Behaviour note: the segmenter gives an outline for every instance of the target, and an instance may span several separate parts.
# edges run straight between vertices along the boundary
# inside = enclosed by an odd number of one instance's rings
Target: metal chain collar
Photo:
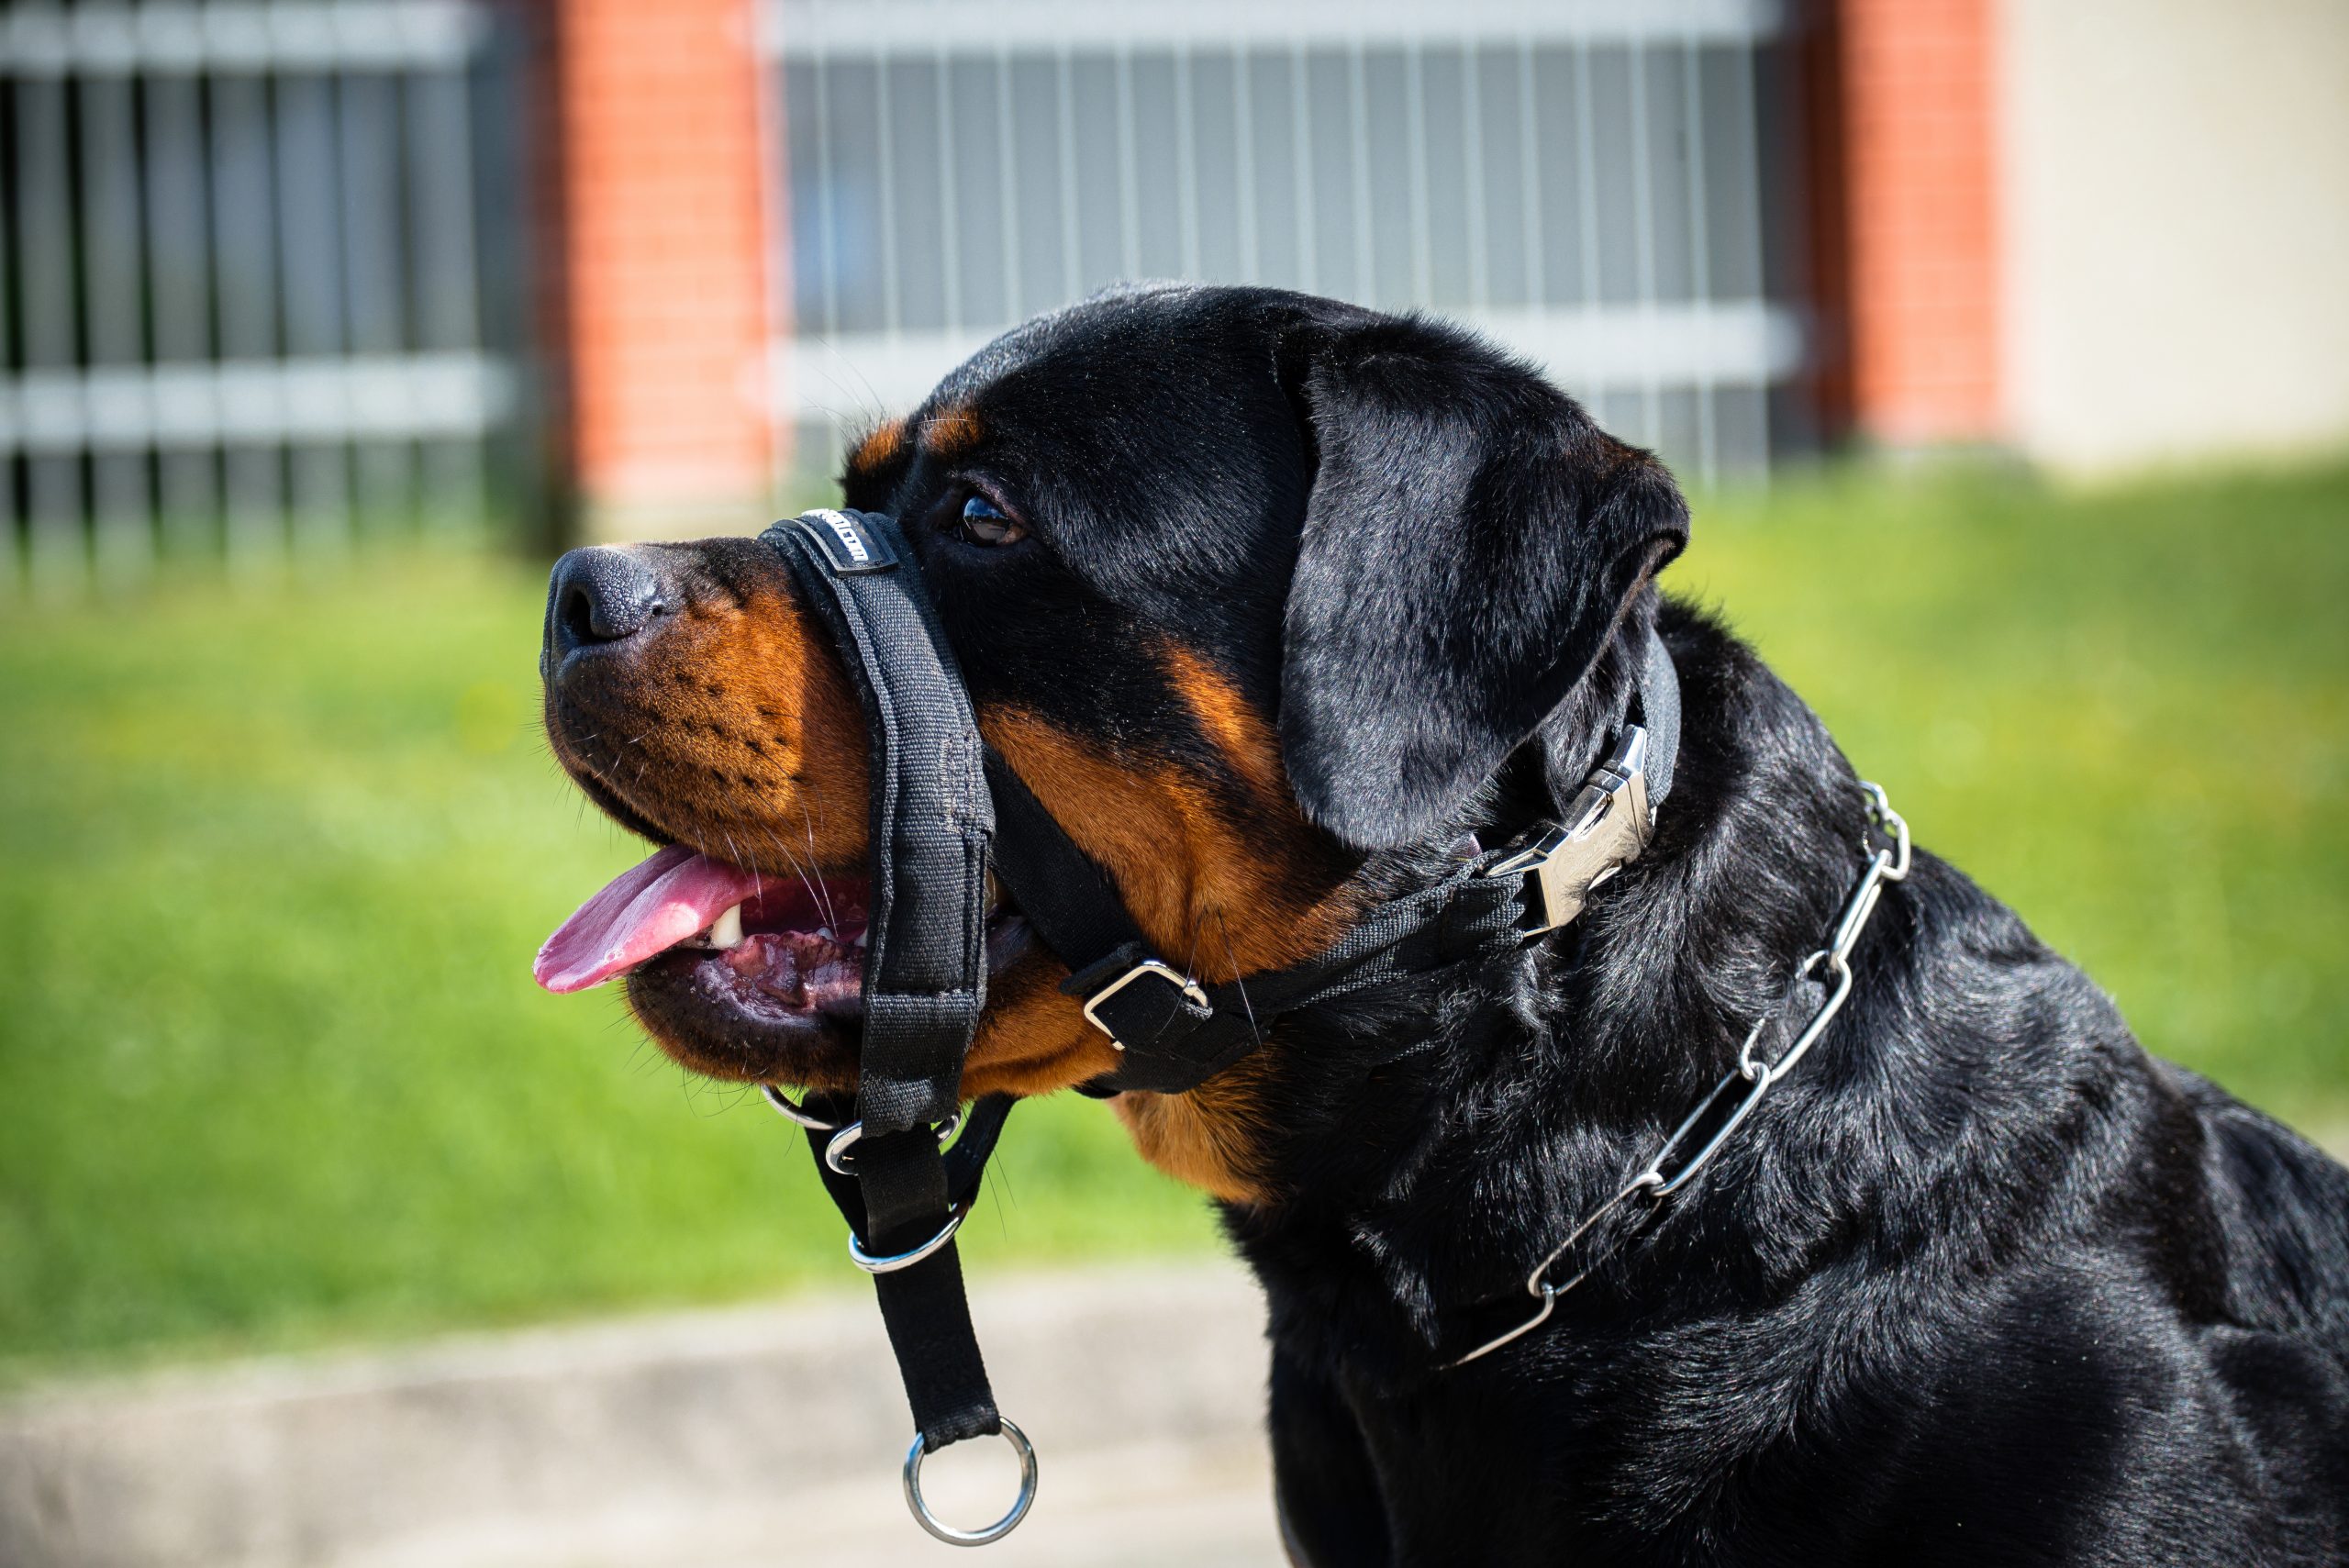
[[[1853,990],[1850,954],[1879,903],[1885,884],[1904,881],[1910,868],[1909,828],[1878,784],[1862,780],[1873,825],[1893,839],[1893,848],[1874,850],[1825,946],[1810,953],[1795,967],[1793,983],[1821,979],[1828,995],[1786,1051],[1772,1063],[1755,1054],[1762,1035],[1776,1016],[1775,1008],[1755,1020],[1741,1046],[1736,1062],[1657,1150],[1639,1173],[1585,1218],[1531,1271],[1525,1287],[1542,1305],[1531,1318],[1445,1365],[1446,1370],[1466,1364],[1527,1334],[1548,1319],[1561,1296],[1575,1288],[1705,1168],[1773,1087],[1791,1072],[1837,1017]],[[1550,1277],[1562,1258],[1619,1207],[1636,1198],[1646,1207],[1633,1223],[1620,1228],[1560,1284]],[[1697,1126],[1742,1085],[1742,1097],[1709,1140],[1668,1172],[1666,1167]]]

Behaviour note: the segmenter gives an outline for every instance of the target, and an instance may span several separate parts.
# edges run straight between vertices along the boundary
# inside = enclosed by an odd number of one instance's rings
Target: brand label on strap
[[[803,514],[794,520],[817,539],[836,570],[844,573],[875,573],[894,569],[898,562],[887,545],[854,514],[830,509],[818,509]]]

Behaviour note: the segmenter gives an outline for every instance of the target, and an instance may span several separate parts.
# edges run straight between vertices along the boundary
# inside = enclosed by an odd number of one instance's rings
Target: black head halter
[[[870,934],[864,961],[863,1028],[856,1099],[815,1095],[802,1107],[770,1087],[768,1098],[807,1129],[827,1190],[851,1226],[851,1257],[873,1275],[918,1429],[904,1472],[907,1501],[926,1530],[961,1545],[999,1540],[1022,1519],[1035,1494],[1035,1457],[1024,1436],[997,1412],[972,1327],[952,1236],[972,1204],[1012,1100],[991,1095],[960,1117],[959,1082],[985,999],[986,878],[990,864],[1037,935],[1072,972],[1063,987],[1120,1051],[1119,1071],[1087,1090],[1186,1092],[1250,1053],[1278,1016],[1404,984],[1420,988],[1509,953],[1574,918],[1591,887],[1639,856],[1671,779],[1679,726],[1678,687],[1669,655],[1651,630],[1637,686],[1617,741],[1557,823],[1528,842],[1470,855],[1435,884],[1371,909],[1333,948],[1294,968],[1207,986],[1155,954],[1107,874],[980,740],[966,692],[896,524],[880,514],[819,510],[773,526],[762,536],[789,566],[805,605],[829,634],[866,716],[872,775]],[[951,1442],[1000,1432],[1020,1455],[1024,1484],[1009,1513],[975,1532],[947,1528],[928,1512],[918,1488],[922,1456]]]

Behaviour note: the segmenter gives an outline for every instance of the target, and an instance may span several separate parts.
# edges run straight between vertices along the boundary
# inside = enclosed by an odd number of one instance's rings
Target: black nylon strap
[[[1121,1048],[1118,1071],[1087,1090],[1186,1092],[1258,1047],[1274,1018],[1300,1006],[1353,997],[1393,984],[1439,983],[1445,973],[1513,951],[1524,940],[1530,919],[1524,879],[1485,874],[1508,855],[1500,850],[1464,862],[1442,882],[1373,910],[1335,946],[1296,968],[1211,986],[1198,986],[1160,962],[1128,912],[1109,875],[1067,836],[999,756],[989,751],[985,766],[997,812],[996,873],[1042,940],[1073,970],[1063,992],[1087,1000],[1092,1017]],[[1669,653],[1651,629],[1626,722],[1640,722],[1649,732],[1648,796],[1652,811],[1669,791],[1679,730],[1679,686]]]
[[[1013,1101],[995,1095],[976,1103],[965,1118],[958,1141],[941,1157],[928,1128],[857,1142],[850,1157],[851,1177],[835,1173],[823,1159],[832,1133],[810,1129],[808,1140],[828,1195],[872,1254],[886,1255],[912,1249],[936,1233],[939,1213],[968,1214]],[[930,1448],[999,1430],[1000,1421],[974,1329],[955,1247],[952,1243],[905,1271],[874,1275],[877,1299],[917,1427]],[[808,1106],[831,1121],[846,1118],[848,1101],[817,1096]]]
[[[985,878],[994,819],[967,696],[894,521],[879,515],[821,511],[771,527],[763,537],[789,564],[806,606],[825,623],[864,709],[871,740],[872,889],[864,981],[859,1112],[869,1138],[943,1120],[956,1109],[962,1067],[984,1000]],[[845,528],[863,560],[840,549]]]
[[[1095,1015],[1124,1048],[1113,1087],[1170,1093],[1186,1092],[1259,1047],[1275,1017],[1301,1006],[1362,996],[1391,985],[1438,984],[1447,973],[1515,948],[1523,941],[1527,910],[1523,879],[1485,876],[1486,857],[1479,857],[1419,894],[1381,906],[1330,949],[1297,967],[1203,987],[1206,1006],[1186,994],[1181,983],[1150,970],[1094,1005]],[[1150,957],[1147,947],[1127,942],[1070,977],[1062,989],[1074,995],[1089,995]]]
[[[962,1070],[985,998],[985,877],[994,821],[969,702],[903,539],[892,520],[875,514],[819,511],[772,526],[763,536],[791,570],[804,607],[826,628],[867,718],[871,775],[871,880],[863,1028],[852,1181],[824,1166],[825,1134],[810,1134],[828,1191],[872,1257],[904,1253],[939,1234],[973,1195],[1008,1105],[975,1111],[951,1171],[930,1129],[956,1111]],[[877,1296],[917,1426],[931,1448],[1001,1429],[973,1329],[955,1249],[951,1240],[917,1264],[874,1276]]]

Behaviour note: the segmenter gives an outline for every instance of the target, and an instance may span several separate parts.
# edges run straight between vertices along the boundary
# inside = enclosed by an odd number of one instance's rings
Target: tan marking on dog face
[[[970,405],[957,404],[936,411],[923,421],[920,439],[922,449],[939,459],[950,461],[968,455],[979,443],[983,431],[979,416]]]
[[[1135,922],[1162,956],[1204,980],[1221,983],[1241,974],[1286,967],[1330,946],[1344,929],[1353,907],[1318,851],[1318,839],[1295,805],[1230,801],[1218,784],[1163,759],[1123,756],[1098,740],[1074,736],[1024,710],[981,715],[981,730],[1071,837],[1108,872]]]
[[[1171,642],[1163,649],[1163,661],[1174,689],[1182,695],[1200,727],[1234,773],[1248,784],[1257,806],[1308,833],[1287,782],[1275,728],[1243,698],[1234,684],[1192,651]]]
[[[1295,803],[1280,762],[1276,732],[1226,678],[1189,650],[1171,647],[1162,655],[1172,686],[1190,709],[1230,777],[1209,778],[1163,758],[1129,756],[1019,709],[981,715],[982,731],[1072,838],[1109,873],[1136,923],[1163,957],[1208,983],[1291,966],[1334,944],[1356,913],[1346,873]],[[1262,1201],[1256,1105],[1264,1063],[1250,1057],[1186,1095],[1125,1094],[1114,1104],[1144,1159],[1175,1177],[1231,1202]],[[1065,1023],[1090,1033],[1074,1001],[1066,998]]]
[[[1252,1204],[1266,1201],[1258,1143],[1262,1124],[1258,1106],[1264,1067],[1260,1057],[1247,1058],[1186,1095],[1129,1093],[1117,1095],[1110,1104],[1144,1160],[1171,1176],[1226,1202]]]
[[[584,691],[566,691],[583,734],[557,722],[548,726],[558,756],[637,813],[706,853],[766,872],[797,864],[833,868],[861,865],[866,853],[870,791],[863,718],[830,648],[805,634],[796,605],[777,590],[763,587],[737,602],[723,594],[700,595],[640,653]]]
[[[904,419],[890,419],[877,426],[858,442],[852,451],[847,462],[847,473],[851,481],[872,479],[904,454],[907,447],[908,432]]]

